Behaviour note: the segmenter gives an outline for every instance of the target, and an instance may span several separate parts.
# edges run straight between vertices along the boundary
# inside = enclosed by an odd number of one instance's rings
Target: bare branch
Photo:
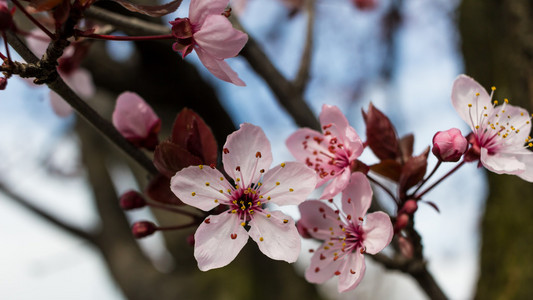
[[[14,192],[6,185],[0,182],[0,192],[6,196],[38,216],[59,228],[79,238],[86,240],[92,244],[96,244],[96,236],[91,233],[82,230],[72,226],[60,220],[43,210],[35,206],[29,201]]]
[[[299,71],[293,83],[296,89],[299,94],[303,94],[309,78],[310,69],[312,56],[313,40],[315,17],[315,0],[307,0],[306,5],[307,14],[308,14],[306,38],[304,50],[302,54]]]

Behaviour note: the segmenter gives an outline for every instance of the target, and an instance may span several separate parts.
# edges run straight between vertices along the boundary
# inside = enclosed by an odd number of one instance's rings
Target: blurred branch
[[[58,94],[68,103],[84,118],[96,129],[136,161],[151,174],[156,174],[157,172],[150,159],[140,150],[127,141],[114,127],[111,123],[104,119],[84,101],[67,85],[63,81],[53,66],[54,70],[47,75],[48,79],[52,79],[47,84],[52,90]],[[8,30],[6,34],[9,43],[30,65],[25,65],[18,63],[14,64],[19,67],[19,71],[24,72],[24,68],[29,67],[36,70],[40,69],[39,63],[41,62],[14,33]]]
[[[315,6],[316,0],[307,0],[306,5],[306,9],[308,14],[306,38],[304,50],[302,54],[299,71],[293,83],[295,87],[299,94],[303,94],[304,91],[309,79],[310,68],[312,55],[314,27],[315,19]]]
[[[273,65],[269,59],[250,35],[248,42],[240,53],[249,63],[252,68],[264,79],[276,96],[278,102],[292,117],[297,125],[319,130],[320,126],[318,121],[298,90],[295,85],[286,79]],[[101,21],[105,22],[129,33],[133,33],[129,29],[131,25],[135,34],[156,35],[170,34],[170,28],[166,26],[158,25],[131,17],[127,17],[95,7],[92,7],[86,11],[86,16]],[[233,16],[230,19],[236,28],[245,31],[237,20]]]
[[[45,220],[59,228],[64,230],[72,235],[85,240],[92,244],[96,244],[96,237],[92,234],[74,227],[66,223],[61,221],[55,217],[43,210],[35,206],[29,201],[12,191],[6,184],[0,183],[0,192],[17,203],[21,205],[28,210]]]

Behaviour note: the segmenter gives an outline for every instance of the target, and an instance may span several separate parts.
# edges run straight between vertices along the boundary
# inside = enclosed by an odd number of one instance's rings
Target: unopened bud
[[[0,90],[4,90],[6,88],[7,84],[7,78],[3,77],[0,77]]]
[[[467,149],[468,143],[465,137],[461,134],[460,130],[456,128],[451,129],[437,132],[433,138],[433,147],[432,151],[435,156],[440,160],[446,162],[457,162],[461,158],[463,154]]]
[[[414,251],[412,243],[409,240],[402,236],[399,236],[398,239],[398,244],[400,251],[402,254],[404,256],[409,259],[413,257]]]
[[[132,227],[132,232],[136,239],[137,238],[142,238],[148,236],[152,234],[157,230],[157,226],[153,223],[149,221],[140,221],[135,223],[134,223]]]
[[[298,231],[298,232],[302,238],[307,238],[305,239],[312,238],[312,237],[309,233],[308,229],[300,222],[298,222],[296,223],[296,227]]]
[[[394,231],[397,232],[404,228],[408,225],[410,217],[407,214],[403,213],[397,216],[396,221],[394,227]]]
[[[405,202],[401,210],[403,212],[409,215],[412,215],[417,210],[418,206],[416,201],[414,200],[409,200]]]
[[[142,195],[136,191],[130,190],[122,195],[120,198],[120,205],[123,210],[130,210],[140,208],[146,206],[146,202]]]

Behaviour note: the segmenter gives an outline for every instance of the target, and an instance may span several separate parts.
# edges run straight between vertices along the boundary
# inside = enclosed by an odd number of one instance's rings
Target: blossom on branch
[[[269,170],[272,160],[272,155],[269,142],[261,128],[244,122],[239,130],[229,135],[223,149],[223,159],[224,169],[234,182],[230,183],[214,166],[192,166],[179,171],[171,180],[171,191],[186,204],[208,211],[222,204],[228,209],[219,214],[208,216],[198,228],[194,236],[195,244],[194,254],[200,270],[204,271],[225,266],[233,260],[244,246],[250,236],[258,245],[260,250],[269,258],[291,262],[296,261],[300,251],[300,238],[293,219],[279,211],[270,211],[264,206],[270,202],[280,205],[298,205],[315,189],[317,175],[303,164],[295,162],[283,163]]]
[[[363,173],[357,172],[352,174],[350,183],[342,193],[342,209],[334,211],[331,207],[321,201],[313,200],[302,203],[299,207],[302,216],[299,222],[305,227],[311,236],[325,242],[315,251],[311,259],[311,263],[305,274],[306,280],[313,283],[322,283],[334,276],[339,276],[338,287],[338,292],[344,292],[355,288],[362,279],[365,271],[364,253],[375,254],[382,250],[391,242],[393,235],[393,227],[388,215],[383,212],[376,212],[365,215],[370,206],[373,194],[369,182]]]
[[[448,162],[457,162],[462,156],[467,149],[468,145],[467,141],[461,133],[460,129],[454,128],[444,131],[440,131],[435,134],[433,138],[433,146],[432,151],[435,156],[441,161]]]
[[[467,153],[473,159],[480,159],[481,164],[489,170],[498,174],[509,174],[516,175],[529,182],[533,182],[533,153],[526,148],[533,146],[533,141],[529,135],[531,128],[531,117],[525,109],[509,104],[506,98],[500,106],[497,100],[492,101],[494,86],[490,95],[480,84],[470,77],[461,74],[454,82],[452,90],[452,103],[461,118],[473,129],[468,141],[473,145]]]
[[[131,92],[123,92],[117,99],[115,108],[113,112],[112,119],[113,124],[118,131],[129,141],[133,144],[139,147],[144,147],[150,150],[154,150],[158,143],[158,136],[161,126],[161,121],[152,109],[138,94]]]
[[[170,22],[172,26],[172,34],[177,40],[173,45],[173,49],[181,54],[183,58],[190,53],[194,49],[203,65],[215,76],[220,79],[234,84],[240,86],[246,85],[223,59],[237,56],[248,40],[248,36],[244,33],[234,28],[229,20],[224,14],[230,0],[192,0],[189,7],[189,18],[178,18]]]
[[[331,198],[342,191],[347,185],[349,181],[351,173],[351,165],[361,154],[364,148],[363,144],[354,128],[350,126],[347,120],[338,107],[330,105],[323,105],[321,114],[319,116],[323,131],[323,133],[318,132],[307,128],[299,129],[287,139],[286,143],[289,150],[298,161],[305,162],[307,166],[315,170],[320,178],[317,185],[318,187],[331,180],[331,182],[324,190],[321,196],[321,199]]]

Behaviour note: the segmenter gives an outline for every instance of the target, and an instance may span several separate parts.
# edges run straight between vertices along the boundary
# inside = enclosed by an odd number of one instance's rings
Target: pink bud
[[[113,124],[124,137],[133,144],[139,147],[144,147],[150,150],[154,150],[158,143],[158,139],[157,134],[159,133],[161,122],[159,118],[148,104],[138,95],[132,92],[123,92],[117,99],[115,109],[112,116],[112,120]]]
[[[432,151],[435,156],[440,160],[446,162],[457,162],[461,158],[463,154],[467,149],[468,143],[465,137],[461,134],[460,130],[456,128],[451,129],[437,132],[433,138],[433,147]]]
[[[8,8],[5,1],[0,1],[0,31],[5,31],[11,28],[13,24],[12,15],[12,14]]]
[[[0,77],[0,90],[5,90],[5,89],[7,85],[7,78],[3,77]]]
[[[148,236],[152,234],[157,230],[157,226],[153,223],[148,221],[140,221],[135,223],[134,223],[132,227],[132,232],[136,239],[137,238],[142,238]]]
[[[414,251],[412,243],[407,239],[402,236],[399,236],[398,239],[398,244],[402,255],[409,259],[413,257]]]
[[[123,210],[129,210],[143,207],[147,204],[146,203],[145,199],[143,198],[141,194],[135,191],[131,190],[123,194],[120,198],[120,205]]]
[[[414,200],[409,200],[405,202],[401,210],[403,212],[407,214],[412,215],[417,210],[418,206],[416,201]]]
[[[394,225],[394,231],[397,232],[404,228],[408,225],[410,218],[407,214],[403,213],[399,215],[398,215],[396,219],[396,221]]]

